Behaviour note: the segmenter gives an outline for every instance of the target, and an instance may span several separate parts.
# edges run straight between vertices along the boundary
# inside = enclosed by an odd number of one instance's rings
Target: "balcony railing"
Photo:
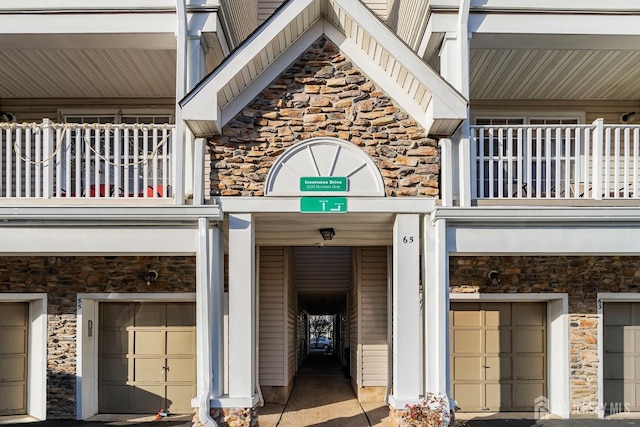
[[[41,123],[0,123],[0,198],[63,199],[92,198],[143,199],[171,198],[172,172],[171,155],[173,126],[145,124],[59,124],[46,120]]]
[[[472,172],[473,179],[472,196],[477,199],[635,199],[640,198],[640,126],[628,125],[605,125],[601,118],[590,125],[483,126],[471,126]]]

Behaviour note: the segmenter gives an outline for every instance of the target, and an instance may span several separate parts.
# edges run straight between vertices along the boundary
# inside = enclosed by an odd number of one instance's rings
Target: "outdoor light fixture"
[[[158,275],[157,271],[153,270],[149,270],[148,272],[139,276],[142,280],[146,282],[147,286],[149,286],[151,282],[153,282],[157,280],[158,279]]]
[[[324,229],[319,229],[320,234],[321,234],[323,239],[326,240],[332,240],[335,235],[335,232],[333,228],[322,228]]]
[[[496,271],[490,271],[488,274],[488,284],[491,286],[497,286],[500,282],[500,273]]]

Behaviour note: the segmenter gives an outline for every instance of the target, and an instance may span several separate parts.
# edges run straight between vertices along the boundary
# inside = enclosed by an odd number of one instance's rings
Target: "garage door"
[[[546,304],[534,302],[520,303],[468,303],[451,303],[450,319],[451,347],[451,391],[461,410],[466,412],[489,411],[533,411],[534,401],[538,396],[546,395]]]
[[[605,401],[608,405],[607,410],[617,411],[627,409],[623,406],[628,403],[628,409],[632,411],[640,411],[640,303],[629,303],[617,302],[615,303],[605,303],[603,311],[604,355],[604,387]]]
[[[190,399],[196,396],[196,366],[195,305],[191,303],[102,303],[100,307],[99,355],[99,411],[103,413],[155,413],[161,409],[168,409],[174,413],[191,412]]]
[[[0,303],[0,415],[9,415],[26,414],[27,376],[28,328],[28,303]]]

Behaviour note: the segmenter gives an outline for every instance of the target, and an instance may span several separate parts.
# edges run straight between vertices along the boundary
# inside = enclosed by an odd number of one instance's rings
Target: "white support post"
[[[196,138],[195,141],[194,158],[193,181],[193,205],[204,205],[204,192],[205,182],[204,169],[206,138]]]
[[[592,197],[597,200],[602,200],[603,192],[603,161],[604,139],[604,119],[601,118],[594,121],[593,124],[595,127],[593,134],[592,165]],[[585,188],[585,194],[587,193],[586,186]]]
[[[43,119],[43,148],[42,159],[46,159],[51,158],[47,162],[43,164],[43,199],[51,199],[54,195],[54,179],[55,159],[52,155],[54,148],[54,132],[51,121],[48,119]]]
[[[420,271],[420,219],[418,214],[397,214],[395,220],[393,235],[393,289],[392,293],[393,301],[393,390],[389,400],[390,405],[396,409],[401,409],[407,404],[414,404],[418,402],[420,397],[420,339],[419,335],[420,309],[419,293]]]
[[[223,231],[217,226],[212,228],[211,233],[211,237],[210,266],[212,266],[213,294],[212,298],[213,324],[212,335],[213,375],[212,391],[214,397],[219,398],[224,394],[224,312],[225,309],[224,304],[225,299],[224,290],[224,238]]]
[[[425,391],[428,392],[449,394],[449,291],[448,268],[448,255],[446,245],[446,223],[444,219],[438,219],[434,225],[428,215],[424,220],[424,228],[425,240],[424,245],[426,277],[425,290],[424,312],[425,346]]]
[[[185,178],[184,189],[184,195],[193,195],[194,204],[203,204],[202,189],[203,180],[199,180],[200,164],[198,143],[195,139],[191,131],[185,126],[184,132],[185,144],[184,174]],[[204,61],[205,56],[202,45],[202,34],[199,31],[195,34],[189,34],[187,38],[186,79],[186,91],[191,90],[200,81],[204,74]]]
[[[451,139],[447,138],[444,138],[439,141],[441,152],[441,184],[442,191],[441,198],[443,206],[453,206],[453,190],[454,186],[453,181],[453,170],[455,166],[453,162],[452,143]]]
[[[196,257],[196,322],[197,340],[196,344],[198,357],[197,358],[197,390],[199,396],[208,392],[211,386],[211,380],[213,371],[212,360],[212,349],[211,342],[213,317],[212,312],[212,293],[211,291],[212,283],[210,271],[211,246],[209,224],[208,218],[199,218],[198,223],[198,243]]]
[[[251,214],[229,214],[229,398],[247,402],[244,406],[249,406],[255,395],[256,382],[255,369],[255,344],[256,340],[255,329],[256,312],[255,307],[256,298],[255,277],[255,242],[254,227]]]

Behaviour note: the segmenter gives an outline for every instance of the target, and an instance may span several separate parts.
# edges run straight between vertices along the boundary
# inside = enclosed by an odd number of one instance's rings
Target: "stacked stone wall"
[[[436,141],[427,137],[424,130],[392,101],[391,97],[377,89],[375,84],[331,43],[323,37],[317,41],[296,61],[231,121],[223,128],[223,135],[211,139],[209,147],[211,162],[211,194],[215,196],[260,196],[264,194],[264,183],[271,167],[278,156],[294,144],[313,137],[333,137],[348,141],[359,147],[372,158],[381,171],[388,196],[437,196],[439,192],[439,154]]]
[[[570,388],[571,410],[577,414],[593,411],[597,406],[597,385],[599,360],[598,356],[597,329],[598,325],[597,308],[597,292],[637,292],[640,288],[640,257],[604,256],[541,256],[459,257],[450,257],[450,290],[454,293],[568,293],[570,332]],[[487,276],[490,271],[499,272],[499,284],[491,284]]]
[[[48,340],[47,347],[47,418],[75,419],[76,415],[76,396],[75,392],[76,370],[76,329],[77,293],[128,293],[195,292],[195,257],[145,257],[141,256],[119,257],[48,257],[0,257],[0,293],[47,293]],[[158,271],[158,280],[148,286],[139,276],[151,269]]]

